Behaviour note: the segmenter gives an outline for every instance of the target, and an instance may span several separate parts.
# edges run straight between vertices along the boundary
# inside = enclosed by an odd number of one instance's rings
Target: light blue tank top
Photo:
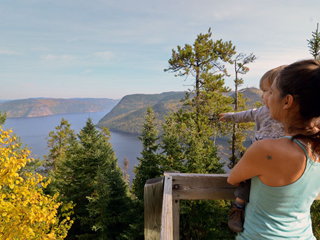
[[[307,158],[306,167],[305,171],[299,179],[293,183],[282,187],[270,187],[261,182],[258,177],[252,178],[251,183],[250,199],[245,209],[245,216],[244,231],[238,234],[236,240],[260,240],[267,239],[271,240],[284,239],[304,239],[302,240],[316,239],[313,234],[310,213],[310,208],[315,198],[317,197],[320,190],[320,163],[313,162],[308,155],[304,147],[296,140],[294,141],[300,145],[306,154]]]

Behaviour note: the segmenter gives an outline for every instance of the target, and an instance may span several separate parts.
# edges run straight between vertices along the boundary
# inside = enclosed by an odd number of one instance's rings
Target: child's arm
[[[222,113],[218,115],[220,116],[219,120],[224,121],[230,121],[235,123],[248,122],[254,122],[255,120],[255,114],[257,109],[250,109],[250,110],[233,113],[234,112]]]

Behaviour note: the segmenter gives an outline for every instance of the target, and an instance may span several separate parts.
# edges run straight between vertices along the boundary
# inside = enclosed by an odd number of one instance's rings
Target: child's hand
[[[226,113],[220,113],[219,116],[220,118],[219,119],[220,121],[224,121],[225,122],[226,121],[224,117],[225,117]]]

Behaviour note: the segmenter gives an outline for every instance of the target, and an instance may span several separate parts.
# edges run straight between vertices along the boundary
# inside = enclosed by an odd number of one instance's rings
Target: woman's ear
[[[291,94],[287,94],[285,98],[283,99],[284,103],[284,109],[288,109],[294,106],[295,105],[294,103],[294,99],[292,95]]]

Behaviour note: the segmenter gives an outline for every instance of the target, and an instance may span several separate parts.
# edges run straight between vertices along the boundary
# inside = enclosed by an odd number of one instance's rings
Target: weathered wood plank
[[[162,205],[163,197],[163,183],[164,185],[163,177],[159,178],[151,179],[147,181],[144,187],[144,230],[145,240],[160,240],[161,224]]]
[[[235,187],[227,183],[228,174],[198,174],[170,173],[173,179],[173,199],[226,199],[234,199],[235,197],[234,195]]]
[[[176,199],[174,199],[172,205],[173,203],[173,240],[179,240],[179,236],[180,222],[180,201]]]
[[[163,201],[162,210],[162,220],[161,225],[160,240],[173,240],[173,216],[172,195],[172,176],[166,175],[166,173],[165,172],[164,181]]]

